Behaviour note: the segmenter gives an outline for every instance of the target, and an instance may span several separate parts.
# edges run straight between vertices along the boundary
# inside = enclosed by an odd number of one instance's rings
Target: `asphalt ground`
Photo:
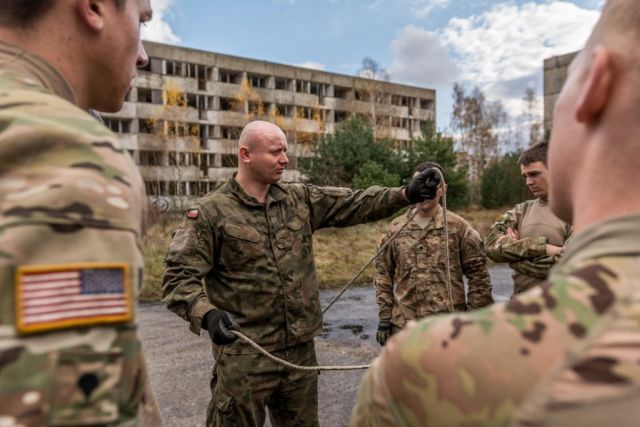
[[[205,333],[199,337],[189,331],[187,323],[169,311],[160,303],[144,303],[140,305],[139,316],[140,325],[139,332],[146,353],[152,385],[161,411],[167,426],[186,427],[204,425],[206,409],[210,396],[209,382],[213,365],[213,359],[209,337]],[[325,315],[323,333],[316,340],[316,349],[320,365],[352,365],[369,363],[378,353],[380,348],[375,339],[377,324],[377,309],[373,287],[357,287],[347,291]],[[322,427],[343,426],[347,424],[356,399],[357,390],[364,371],[323,372],[319,377],[319,420]],[[505,300],[511,295],[512,285],[509,269],[504,266],[493,266],[490,270],[492,279],[494,299],[499,302]],[[334,297],[337,291],[321,291],[321,300],[323,307]]]

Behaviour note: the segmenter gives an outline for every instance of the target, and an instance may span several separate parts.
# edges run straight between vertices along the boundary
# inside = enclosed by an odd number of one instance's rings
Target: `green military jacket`
[[[246,194],[233,177],[228,182],[199,200],[187,213],[183,222],[174,235],[166,259],[166,269],[163,281],[163,298],[168,307],[190,323],[190,329],[195,333],[200,334],[202,316],[214,307],[228,312],[236,319],[244,333],[269,351],[286,348],[311,339],[320,332],[322,324],[317,278],[312,249],[312,232],[323,227],[342,227],[381,219],[390,215],[408,204],[399,188],[392,189],[377,187],[355,191],[349,189],[297,184],[271,184],[265,205]],[[238,341],[225,347],[226,353],[254,353],[255,349]]]
[[[640,366],[637,361],[640,350],[640,319],[638,315],[640,296],[640,214],[617,218],[595,225],[575,236],[568,245],[561,263],[551,273],[550,282],[514,297],[510,301],[470,313],[442,316],[426,319],[405,330],[387,344],[362,381],[351,426],[412,426],[435,425],[459,426],[478,425],[503,426],[510,425],[525,426],[608,425],[636,425],[640,399]]]
[[[13,46],[0,42],[0,418],[5,424],[26,426],[63,425],[118,425],[138,422],[141,411],[154,410],[148,392],[143,354],[135,329],[136,298],[142,277],[141,230],[145,201],[142,181],[131,158],[115,136],[86,112],[75,106],[72,92],[63,77],[47,63]]]
[[[375,261],[376,272],[374,280],[380,320],[389,320],[397,328],[402,328],[410,320],[420,319],[430,315],[450,311],[450,307],[457,311],[480,308],[493,303],[492,290],[482,241],[478,233],[461,217],[447,210],[449,254],[449,263],[451,282],[451,302],[447,282],[447,269],[444,236],[444,210],[440,205],[434,219],[424,228],[412,220],[385,249]],[[381,239],[380,246],[384,245],[409,219],[411,211],[392,222],[387,233]],[[468,278],[468,298],[465,297],[464,275]]]
[[[564,246],[571,234],[571,227],[551,213],[548,203],[538,199],[534,199],[518,204],[512,209],[497,218],[485,240],[485,244],[488,257],[495,262],[500,263],[507,262],[513,270],[514,294],[519,294],[544,281],[559,257],[551,257],[546,255],[546,245]],[[506,232],[509,228],[520,234],[518,239],[511,239]]]

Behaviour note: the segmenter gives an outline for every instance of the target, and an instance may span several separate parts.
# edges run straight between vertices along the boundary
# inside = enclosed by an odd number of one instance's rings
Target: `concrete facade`
[[[297,181],[301,179],[297,166],[299,158],[308,156],[310,147],[321,135],[334,132],[337,125],[354,113],[374,123],[376,139],[392,139],[401,148],[420,135],[420,127],[424,122],[435,119],[435,90],[421,88],[297,67],[150,42],[144,42],[150,61],[146,69],[140,71],[121,111],[102,115],[108,127],[119,133],[140,169],[149,195],[174,198],[200,196],[211,190],[220,182],[229,178],[236,168],[237,139],[243,126],[250,121],[259,118],[276,122],[287,133],[290,162],[283,181]],[[168,101],[171,92],[181,94],[178,103]]]
[[[578,52],[571,53],[553,57],[544,60],[544,124],[545,134],[549,134],[552,126],[553,110],[557,99],[562,89],[564,83],[567,77],[568,68]]]

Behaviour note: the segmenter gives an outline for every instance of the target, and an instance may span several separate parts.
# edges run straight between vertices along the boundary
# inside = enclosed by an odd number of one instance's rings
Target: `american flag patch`
[[[18,332],[25,334],[81,326],[126,322],[131,320],[132,315],[128,264],[77,264],[61,266],[39,266],[19,267],[16,276],[16,325]]]

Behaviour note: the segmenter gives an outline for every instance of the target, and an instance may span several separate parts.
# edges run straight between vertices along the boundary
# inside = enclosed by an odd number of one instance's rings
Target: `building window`
[[[293,117],[296,111],[296,107],[292,105],[280,104],[276,104],[275,106],[275,110],[274,114],[276,115],[280,115],[284,117]]]
[[[222,153],[221,158],[222,167],[228,167],[226,168],[232,167],[236,167],[238,166],[238,162],[237,155],[233,154],[223,154]]]
[[[350,98],[349,97],[349,93],[352,91],[351,90],[350,88],[344,87],[335,86],[334,89],[334,94],[335,98],[346,99]]]
[[[224,139],[235,140],[239,138],[242,131],[242,128],[238,127],[226,126],[221,126],[221,138]]]
[[[242,73],[237,71],[227,70],[220,70],[219,73],[219,81],[223,83],[240,84],[242,79]]]
[[[292,81],[293,80],[282,77],[276,77],[275,80],[275,89],[280,90],[291,90]]]
[[[184,76],[185,74],[185,64],[181,62],[171,61],[167,61],[166,63],[167,67],[166,72],[167,75],[176,76]]]
[[[267,87],[267,78],[268,77],[250,74],[247,76],[250,87],[265,88]]]
[[[355,90],[354,93],[354,98],[359,101],[368,102],[370,102],[370,94],[368,91],[364,90]]]
[[[139,165],[144,166],[162,166],[162,151],[148,150],[139,150]]]
[[[312,120],[313,118],[313,112],[312,108],[308,107],[303,107],[300,106],[296,107],[296,116],[299,118],[307,119],[308,120]]]
[[[309,93],[310,87],[310,82],[302,80],[297,80],[296,83],[296,92],[303,93]]]
[[[349,112],[345,111],[340,111],[336,110],[334,116],[334,121],[335,123],[339,123],[345,121],[349,116]]]
[[[326,96],[327,90],[327,86],[328,85],[319,83],[311,82],[310,87],[310,93],[314,95],[321,96]]]
[[[161,90],[142,88],[138,88],[138,95],[137,102],[142,103],[146,103],[157,104],[159,105],[163,103],[162,96],[162,92]]]
[[[433,109],[434,101],[429,99],[420,99],[420,108],[426,110],[431,110]]]
[[[220,97],[220,110],[223,111],[232,111],[234,106],[234,101],[232,98],[228,98]]]
[[[119,133],[130,133],[131,129],[131,124],[132,120],[128,119],[123,119],[111,118],[103,117],[104,124],[110,129],[114,132]]]

